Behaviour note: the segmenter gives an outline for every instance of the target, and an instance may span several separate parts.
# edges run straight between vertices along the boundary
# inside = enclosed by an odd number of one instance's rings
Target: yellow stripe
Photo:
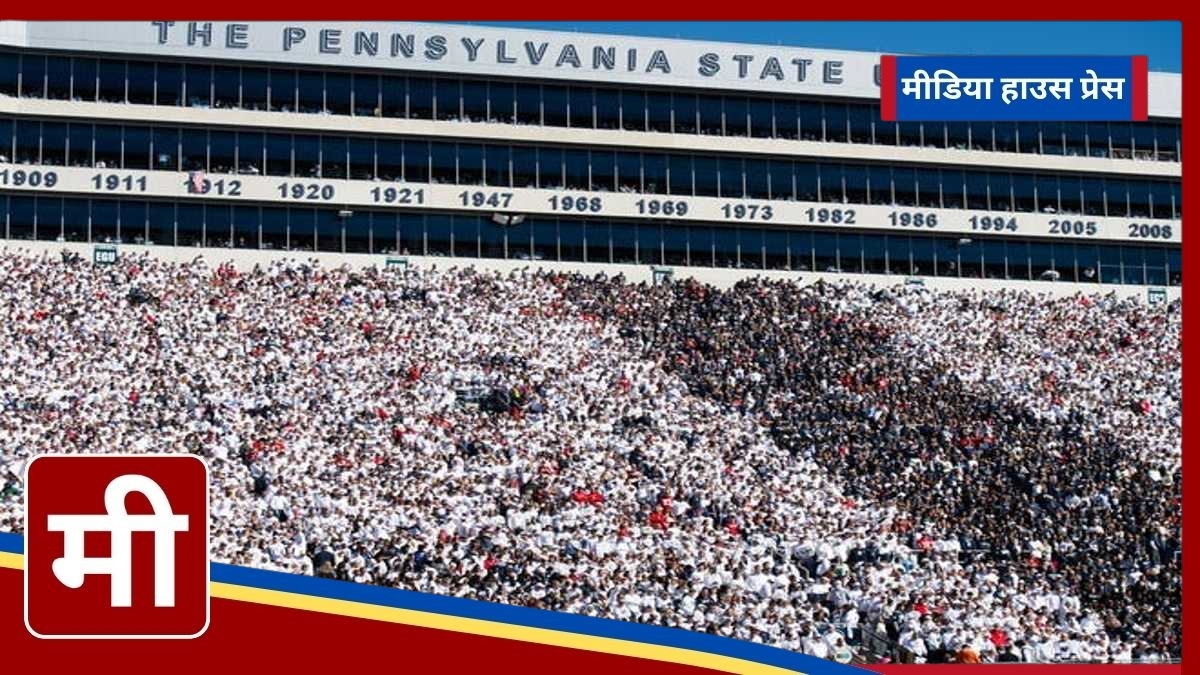
[[[212,597],[231,600],[426,628],[632,657],[704,668],[742,675],[796,675],[795,671],[732,657],[661,645],[649,644],[604,637],[398,608],[215,582],[210,583]],[[23,570],[23,556],[0,551],[0,567]]]

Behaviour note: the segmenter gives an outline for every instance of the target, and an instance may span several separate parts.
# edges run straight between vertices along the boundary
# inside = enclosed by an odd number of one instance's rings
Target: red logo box
[[[40,455],[27,464],[25,487],[25,626],[38,638],[170,638],[183,639],[200,637],[209,625],[209,551],[208,470],[202,458],[186,454],[140,455]]]

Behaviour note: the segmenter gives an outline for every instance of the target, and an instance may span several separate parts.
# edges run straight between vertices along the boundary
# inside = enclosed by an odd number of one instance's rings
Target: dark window
[[[260,132],[254,131],[252,132],[238,132],[238,158],[237,173],[248,175],[260,175],[264,166],[264,135]]]
[[[1128,159],[1133,157],[1133,147],[1132,127],[1130,123],[1124,122],[1109,122],[1109,129],[1113,158],[1119,158]]]
[[[571,127],[584,128],[594,128],[595,124],[593,110],[593,90],[589,87],[571,86],[569,92],[569,109],[570,117],[569,122]]]
[[[1083,202],[1083,212],[1088,215],[1096,215],[1100,216],[1105,215],[1104,192],[1104,187],[1101,178],[1088,178],[1082,180]]]
[[[118,230],[119,214],[118,202],[113,201],[94,199],[91,203],[90,221],[91,225],[91,241],[101,243],[120,243]]]
[[[1012,180],[1010,174],[998,172],[991,172],[988,179],[989,185],[990,206],[991,210],[1010,211],[1013,209],[1012,196]]]
[[[720,196],[738,198],[745,196],[745,187],[743,179],[743,162],[741,157],[733,156],[721,156],[718,160],[720,168]]]
[[[641,161],[639,153],[623,152],[617,152],[617,178],[618,190],[622,192],[641,192]]]
[[[667,93],[651,93],[646,96],[647,119],[649,131],[669,133],[672,129],[671,95]]]
[[[147,170],[151,168],[150,147],[151,149],[150,129],[145,127],[124,127],[124,161],[123,165],[125,169]]]
[[[319,138],[315,136],[301,135],[294,135],[292,139],[294,163],[293,175],[297,177],[321,177],[322,173]]]
[[[917,122],[901,122],[899,125],[899,131],[900,143],[902,146],[915,147],[922,145],[921,123]]]
[[[491,82],[489,86],[489,114],[492,121],[504,123],[515,123],[515,92],[514,85],[509,82]]]
[[[474,144],[460,143],[457,150],[458,166],[458,183],[465,185],[484,185],[483,149],[481,145]]]
[[[767,160],[746,158],[745,166],[746,196],[755,199],[770,199],[770,182],[769,165]]]
[[[644,265],[662,265],[661,225],[657,222],[643,222],[636,225],[638,240],[638,261]]]
[[[460,81],[439,78],[434,80],[436,120],[461,120],[461,100]]]
[[[325,110],[324,97],[324,77],[322,72],[304,70],[299,72],[297,79],[298,103],[298,112],[305,113],[320,113]]]
[[[675,93],[672,98],[674,125],[674,132],[679,133],[694,134],[698,133],[697,121],[698,117],[697,98],[695,94]]]
[[[267,70],[259,68],[248,68],[242,68],[241,77],[242,87],[241,96],[242,100],[241,104],[243,108],[251,110],[266,110],[268,101],[268,75]]]
[[[1172,183],[1170,187],[1173,199],[1175,218],[1182,218],[1182,192],[1180,183]]]
[[[1164,161],[1178,161],[1179,155],[1178,150],[1180,134],[1179,136],[1180,126],[1170,123],[1154,124],[1155,131],[1157,159]]]
[[[507,234],[505,227],[488,218],[480,220],[479,224],[481,244],[481,256],[491,258],[505,258],[505,246]]]
[[[920,169],[916,171],[918,198],[917,202],[921,206],[926,207],[937,208],[941,207],[940,182],[940,177],[937,169]]]
[[[1134,157],[1140,159],[1154,159],[1154,130],[1153,126],[1147,123],[1134,123],[1132,127],[1134,148],[1133,149]]]
[[[1087,145],[1086,126],[1082,123],[1074,122],[1064,124],[1065,152],[1068,156],[1088,156]]]
[[[149,231],[146,243],[150,244],[171,246],[175,245],[175,204],[150,202],[148,209],[148,223]]]
[[[716,157],[694,156],[693,161],[695,195],[714,197],[719,196],[718,183],[719,169]]]
[[[589,154],[587,150],[575,150],[569,149],[564,152],[565,184],[566,189],[588,190],[590,186],[589,171]]]
[[[637,262],[636,246],[637,234],[635,226],[626,224],[611,223],[610,228],[610,233],[612,253],[612,262],[620,264],[632,264]],[[589,251],[589,261],[591,256]]]
[[[406,255],[410,254],[423,255],[425,250],[425,241],[424,218],[422,214],[416,213],[402,213],[397,213],[396,236],[400,253]]]
[[[1110,284],[1119,284],[1124,283],[1121,266],[1121,245],[1104,244],[1106,245],[1098,245],[1099,252],[1100,274],[1100,282]]]
[[[63,200],[58,197],[37,197],[37,210],[36,239],[44,241],[62,241],[62,230]],[[3,199],[0,197],[0,209],[3,209]]]
[[[288,246],[288,210],[283,208],[262,207],[261,212],[261,229],[262,249],[286,250]]]
[[[282,134],[267,134],[266,139],[266,162],[267,174],[273,176],[293,176],[292,161],[292,141],[290,135]]]
[[[783,270],[789,269],[788,258],[788,232],[776,230],[765,230],[763,234],[763,244],[765,260],[766,269]]]
[[[819,181],[817,164],[799,161],[794,164],[796,191],[796,198],[801,201],[806,201],[810,202],[817,201],[819,192]]]
[[[447,183],[452,184],[456,182],[456,148],[453,143],[431,142],[430,149],[431,183]]]
[[[21,96],[32,98],[44,98],[46,86],[46,56],[34,54],[25,54],[22,58],[21,89]]]
[[[1129,216],[1128,182],[1122,179],[1116,179],[1106,178],[1104,181],[1104,187],[1107,216],[1125,217]]]
[[[988,174],[976,171],[965,171],[966,198],[966,205],[968,209],[986,210],[988,207]]]
[[[775,131],[777,137],[787,139],[795,139],[799,138],[798,114],[795,100],[776,99],[774,103]]]
[[[403,118],[407,116],[408,101],[407,78],[383,76],[381,86],[382,116],[393,118]]]
[[[272,68],[269,72],[270,96],[270,109],[287,112],[297,111],[296,102],[298,83],[296,70],[283,70]]]
[[[673,195],[692,195],[692,177],[691,156],[680,154],[671,155],[669,168],[670,172],[669,188],[668,192]]]
[[[891,188],[889,171],[887,167],[872,166],[868,168],[863,166],[851,165],[844,165],[842,174],[846,198],[850,203],[864,204],[874,200],[877,196],[883,200],[874,203],[889,203],[891,199]],[[868,196],[868,181],[870,184],[871,200]]]
[[[13,156],[13,126],[12,121],[5,119],[0,119],[0,163],[5,163],[10,161]]]
[[[514,188],[537,188],[537,160],[536,151],[532,148],[514,148],[512,152],[513,176],[512,183]],[[593,179],[595,179],[596,170],[593,166]]]
[[[688,265],[688,228],[672,224],[663,226],[662,232],[664,255],[664,265]],[[560,223],[560,228],[565,228],[565,221]]]
[[[214,100],[213,105],[217,108],[240,108],[240,69],[235,67],[216,66],[214,69],[213,80]],[[131,74],[131,87],[132,85],[132,72]]]
[[[382,111],[380,93],[380,76],[372,73],[357,73],[353,75],[354,115],[368,117],[382,117]],[[480,119],[485,115],[480,111]]]
[[[844,142],[848,142],[848,125],[847,110],[844,104],[825,103],[824,107],[825,125],[825,137],[827,141]]]
[[[1126,246],[1122,248],[1122,270],[1125,284],[1145,284],[1145,272],[1144,249],[1140,247]]]
[[[177,64],[165,64],[157,64],[155,75],[156,83],[155,101],[162,106],[177,106],[184,98],[184,66]],[[78,97],[79,71],[77,60],[76,65],[76,92]]]
[[[47,78],[47,98],[58,100],[66,100],[70,98],[71,67],[71,60],[67,57],[49,56],[47,60],[46,70]]]
[[[347,145],[345,137],[321,136],[321,165],[322,169],[321,176],[325,178],[343,179],[347,177]]]
[[[459,215],[453,217],[453,255],[460,257],[479,257],[479,228],[478,217],[474,215]]]
[[[760,269],[764,268],[763,253],[763,242],[762,231],[759,227],[743,226],[738,229],[739,255],[739,267],[746,269]]]
[[[15,97],[19,94],[18,88],[19,82],[18,75],[20,72],[19,62],[20,56],[14,53],[0,53],[0,95]]]
[[[642,157],[643,165],[643,191],[647,193],[662,194],[667,193],[667,161],[665,155],[653,153],[644,153]]]
[[[544,124],[548,126],[563,127],[568,126],[568,95],[566,86],[559,86],[543,85],[542,90]]]
[[[983,277],[990,279],[1009,279],[1006,267],[1006,253],[1004,240],[982,240],[983,254]]]
[[[616,174],[615,153],[611,150],[596,149],[591,151],[590,167],[591,175],[591,189],[595,191],[614,191],[616,184],[615,178]]]
[[[89,199],[63,199],[63,236],[65,241],[79,242],[88,240],[89,226]]]
[[[820,178],[820,200],[824,202],[845,203],[842,179],[842,166],[837,164],[819,164]]]
[[[377,151],[377,176],[384,181],[398,181],[403,180],[404,170],[404,146],[402,141],[395,139],[381,137],[376,141]]]
[[[1134,217],[1151,217],[1152,211],[1150,200],[1150,187],[1149,183],[1141,181],[1129,181],[1130,215]]]
[[[602,129],[615,129],[620,127],[620,100],[619,93],[616,89],[596,88],[595,93],[595,105],[596,127]]]
[[[487,185],[501,187],[511,187],[510,168],[510,159],[511,149],[507,146],[484,146],[486,173],[485,180]],[[582,167],[585,172],[588,166],[585,160]],[[581,189],[587,189],[586,185]]]
[[[1038,122],[1019,122],[1016,124],[1017,132],[1018,147],[1020,152],[1024,153],[1041,154],[1039,127]]]
[[[541,125],[541,86],[536,84],[516,84],[517,120],[518,124]]]
[[[973,150],[986,151],[994,151],[994,144],[992,135],[993,131],[992,122],[970,122],[971,134],[971,147]],[[926,132],[928,135],[928,128]]]
[[[1058,200],[1058,180],[1056,176],[1042,175],[1036,176],[1036,184],[1038,203],[1038,210],[1044,213],[1056,213],[1060,212],[1060,206]]]
[[[771,161],[770,165],[771,181],[771,199],[790,201],[795,200],[794,164],[789,160],[776,160]]]
[[[822,140],[824,136],[824,123],[822,107],[820,103],[803,102],[798,104],[798,113],[801,138],[805,140]]]
[[[813,236],[813,247],[815,262],[814,271],[823,272],[841,272],[838,260],[838,250],[837,237],[836,233],[816,232]]]
[[[860,105],[850,105],[849,110],[850,138],[851,142],[857,143],[868,144],[873,142],[873,132],[872,127],[873,111],[870,106]]]
[[[886,238],[882,235],[867,234],[861,236],[862,266],[862,272],[870,274],[884,274],[888,272]]]
[[[188,63],[185,68],[185,82],[187,106],[207,108],[211,106],[211,66],[204,64]],[[102,88],[103,88],[104,70],[102,62],[101,71]]]
[[[336,211],[321,209],[316,211],[317,231],[317,250],[324,252],[344,252],[343,239],[344,220],[338,216]],[[449,215],[443,217],[448,219]]]
[[[901,235],[887,235],[886,240],[887,255],[888,257],[886,273],[891,274],[907,275],[914,274],[911,265],[910,237]]]
[[[750,136],[758,138],[769,138],[774,136],[772,103],[770,99],[752,98],[749,104],[750,128]]]
[[[1167,249],[1168,283],[1173,286],[1180,286],[1182,282],[1182,260],[1181,249]]]
[[[1042,150],[1043,154],[1054,155],[1060,155],[1064,154],[1064,142],[1063,123],[1055,121],[1041,122],[1042,142]]]
[[[964,178],[962,170],[952,169],[941,169],[942,200],[944,208],[953,209],[960,209],[964,207]]]
[[[99,101],[104,102],[123,103],[126,99],[126,70],[124,61],[101,60],[99,64]]]
[[[813,270],[813,250],[812,233],[801,230],[794,230],[789,233],[789,257],[791,270],[808,271]]]
[[[970,148],[970,135],[971,128],[969,123],[965,122],[954,121],[947,123],[947,143],[949,148],[963,150]]]
[[[429,168],[430,164],[429,142],[422,140],[405,140],[403,144],[404,150],[404,181],[418,183],[429,182],[430,178]]]
[[[627,130],[640,131],[646,131],[646,101],[644,91],[629,89],[622,89],[621,94],[621,102],[622,128]]]
[[[18,196],[14,195],[9,198],[8,221],[8,238],[12,239],[29,240],[34,238],[35,222],[37,212],[35,198],[31,196]]]
[[[585,254],[587,262],[594,262],[607,263],[611,261],[610,250],[609,228],[607,223],[588,221],[585,227]]]
[[[40,164],[40,122],[33,120],[17,120],[15,124],[16,148],[15,158],[17,163],[30,164]],[[118,165],[112,164],[114,168]]]
[[[922,140],[924,147],[942,148],[946,148],[946,131],[944,123],[927,121],[923,123]],[[990,149],[990,134],[987,138],[989,145],[987,149]],[[985,125],[990,132],[990,125]]]
[[[914,169],[903,167],[895,167],[892,172],[894,185],[895,203],[901,206],[917,206],[916,183],[916,177]]]
[[[1076,261],[1078,281],[1086,283],[1099,283],[1098,273],[1099,265],[1099,252],[1096,244],[1092,243],[1078,242],[1076,246]],[[1012,245],[1010,242],[1010,250]]]
[[[738,266],[738,241],[737,230],[733,228],[711,228],[715,267],[733,268]]]
[[[725,135],[735,137],[744,137],[748,135],[748,103],[746,98],[739,96],[725,96],[724,101]]]
[[[354,180],[373,180],[377,175],[375,164],[375,141],[370,138],[351,137],[348,143],[348,173],[350,178]]]
[[[563,161],[562,150],[558,148],[538,148],[539,187],[545,189],[559,189],[563,187]]]
[[[846,166],[843,172],[847,185],[847,197],[851,202],[862,203],[868,203],[866,197],[850,191],[851,175],[861,172],[866,172],[870,185],[870,198],[869,203],[876,204],[893,204],[891,177],[891,168],[881,165],[873,165],[868,168]]]
[[[1088,122],[1085,127],[1088,140],[1089,155],[1093,157],[1108,157],[1110,153],[1108,124],[1105,122]]]
[[[92,124],[71,123],[68,130],[69,154],[69,166],[88,167],[93,166],[93,142],[94,136]]]
[[[259,236],[259,223],[260,219],[259,208],[254,206],[234,206],[233,211],[233,245],[238,248],[256,249],[260,247]]]
[[[234,173],[236,169],[236,160],[235,156],[236,146],[236,137],[233,132],[219,131],[211,131],[209,135],[210,148],[209,153],[209,170],[213,173],[219,173],[223,174]]]
[[[872,107],[872,111],[874,118],[874,144],[894,146],[898,144],[898,126],[896,122],[888,121],[883,121],[877,118],[879,113],[878,108]]]
[[[430,78],[416,77],[408,77],[408,117],[415,119],[433,119],[433,82]]]
[[[723,135],[723,122],[722,99],[716,96],[702,95],[698,97],[699,128],[702,135]]]
[[[97,91],[98,67],[95,59],[77,57],[72,59],[72,100],[95,101],[97,97]]]
[[[121,145],[122,141],[121,126],[96,125],[95,130],[95,167],[100,168],[121,168]]]
[[[910,248],[912,260],[912,267],[911,274],[916,275],[933,275],[938,268],[936,257],[935,241],[927,237],[913,237],[910,241]],[[891,264],[895,265],[894,259]],[[898,273],[905,273],[899,270]]]
[[[42,125],[42,163],[50,165],[63,166],[67,164],[67,125],[63,123],[45,122]],[[4,146],[6,138],[0,131],[0,149]],[[7,154],[7,150],[1,149],[0,154]]]
[[[1035,192],[1035,184],[1034,177],[1029,174],[1018,173],[1012,175],[1012,185],[1013,189],[1015,210],[1025,212],[1033,212],[1037,211]]]
[[[470,80],[462,83],[463,116],[466,121],[481,122],[486,121],[488,113],[487,82]]]
[[[1161,181],[1150,182],[1150,194],[1152,210],[1152,214],[1154,218],[1174,218],[1172,203],[1171,185]]]
[[[229,248],[233,246],[233,238],[231,210],[230,205],[209,203],[205,210],[205,246]]]
[[[1144,250],[1145,258],[1145,263],[1146,283],[1150,285],[1165,285],[1167,282],[1167,271],[1165,253],[1165,249],[1155,248],[1148,248]]]
[[[996,122],[994,127],[995,149],[1002,152],[1017,152],[1016,131],[1016,127],[1014,123],[1010,122]]]

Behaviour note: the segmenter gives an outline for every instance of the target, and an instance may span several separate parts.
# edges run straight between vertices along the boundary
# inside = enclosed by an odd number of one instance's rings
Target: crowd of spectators
[[[250,270],[127,256],[113,266],[6,252],[0,261],[0,530],[21,531],[23,466],[42,452],[191,452],[208,458],[212,480],[212,550],[216,560],[268,569],[704,631],[840,660],[969,661],[1153,661],[1180,657],[1181,308],[1097,296],[1052,300],[1023,293],[953,293],[752,280],[723,291],[687,281],[648,287],[616,278],[524,272],[326,268],[309,261],[272,262]]]

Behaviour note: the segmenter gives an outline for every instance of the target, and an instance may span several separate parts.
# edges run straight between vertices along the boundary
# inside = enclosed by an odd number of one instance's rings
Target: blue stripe
[[[215,582],[425,612],[673,647],[726,656],[788,669],[811,675],[844,675],[866,671],[831,661],[750,642],[685,630],[431,594],[213,563],[211,567],[211,579]],[[23,554],[23,536],[11,533],[0,533],[0,551]]]

